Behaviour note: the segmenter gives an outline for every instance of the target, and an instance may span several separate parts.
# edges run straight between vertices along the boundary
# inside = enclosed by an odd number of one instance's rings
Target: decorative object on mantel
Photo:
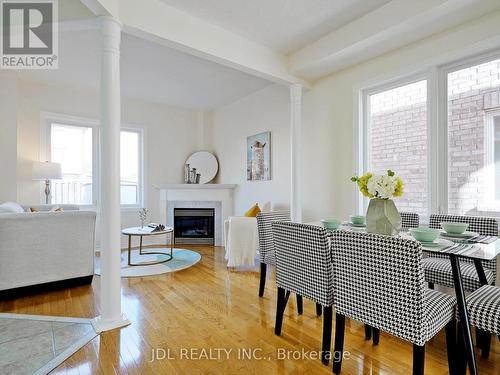
[[[388,235],[393,235],[398,234],[401,228],[401,218],[392,198],[402,196],[403,192],[403,182],[400,177],[396,177],[394,171],[388,170],[386,175],[375,175],[369,172],[360,177],[355,176],[351,178],[351,181],[356,182],[361,193],[370,199],[366,216],[367,228],[367,232]]]
[[[50,184],[50,180],[59,179],[63,178],[62,177],[61,163],[56,163],[45,161],[47,162],[34,162],[32,168],[32,179],[45,181],[45,197],[46,195],[45,203],[49,204],[51,192]]]
[[[204,184],[208,183],[214,179],[218,171],[218,162],[215,156],[209,152],[205,151],[200,151],[191,155],[187,160],[185,166],[185,179],[184,183],[191,184]]]
[[[271,162],[270,158],[271,152],[270,153],[271,145],[271,132],[264,132],[251,136],[247,136],[247,181],[256,181],[271,180]]]
[[[149,211],[149,210],[145,208],[141,208],[139,212],[139,216],[141,223],[141,228],[144,228],[147,218],[147,215]]]

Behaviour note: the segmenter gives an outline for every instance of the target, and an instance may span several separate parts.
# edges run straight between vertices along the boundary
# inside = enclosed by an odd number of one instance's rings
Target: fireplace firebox
[[[174,243],[179,244],[214,244],[215,230],[214,224],[215,214],[215,209],[211,208],[174,208]]]

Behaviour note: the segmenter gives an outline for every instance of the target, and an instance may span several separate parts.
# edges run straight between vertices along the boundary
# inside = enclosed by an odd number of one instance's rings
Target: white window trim
[[[92,193],[93,205],[80,205],[80,208],[93,210],[97,210],[100,205],[100,182],[99,178],[100,174],[100,125],[97,119],[76,116],[51,112],[41,112],[40,121],[40,140],[39,161],[51,160],[51,155],[50,132],[52,123],[59,123],[74,126],[89,127],[93,127],[93,189]],[[146,158],[145,154],[146,130],[141,127],[128,124],[122,124],[120,130],[135,132],[140,133],[139,156],[139,196],[138,203],[134,205],[121,205],[121,211],[136,211],[138,208],[145,207],[146,203]],[[40,202],[45,202],[45,196],[41,191],[40,196]]]

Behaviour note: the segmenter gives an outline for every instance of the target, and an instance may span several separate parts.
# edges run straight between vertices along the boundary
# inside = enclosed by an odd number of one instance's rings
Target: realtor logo
[[[57,13],[58,7],[57,0],[1,0],[1,45],[0,68],[5,69],[58,69],[58,50]]]

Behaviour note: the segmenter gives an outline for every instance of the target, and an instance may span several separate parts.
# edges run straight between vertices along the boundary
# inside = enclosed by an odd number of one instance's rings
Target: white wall
[[[5,79],[0,86],[0,161],[1,165],[0,190],[0,202],[9,201],[16,201],[17,157],[17,128],[16,130],[17,116],[16,110],[17,104],[17,82],[13,79]]]
[[[287,87],[272,85],[227,106],[218,109],[213,112],[210,134],[205,135],[220,162],[220,169],[217,180],[222,183],[232,183],[240,185],[234,192],[235,202],[234,215],[241,215],[255,203],[262,204],[267,201],[271,201],[274,206],[278,208],[289,207],[290,191],[290,144],[289,121],[289,92]],[[246,137],[265,131],[271,131],[271,167],[272,181],[246,181]]]
[[[196,124],[194,112],[186,110],[124,98],[122,102],[122,123],[130,126],[144,129],[145,143],[145,207],[150,209],[149,220],[158,222],[160,218],[160,208],[159,191],[153,188],[153,184],[182,182],[184,162],[188,156],[199,148],[197,133],[198,129]],[[17,198],[21,204],[40,203],[41,184],[31,180],[31,166],[33,160],[38,160],[40,147],[41,112],[52,112],[94,119],[99,119],[99,94],[25,82],[19,82],[17,115],[18,121]],[[122,211],[122,227],[134,226],[139,222],[137,210]]]

